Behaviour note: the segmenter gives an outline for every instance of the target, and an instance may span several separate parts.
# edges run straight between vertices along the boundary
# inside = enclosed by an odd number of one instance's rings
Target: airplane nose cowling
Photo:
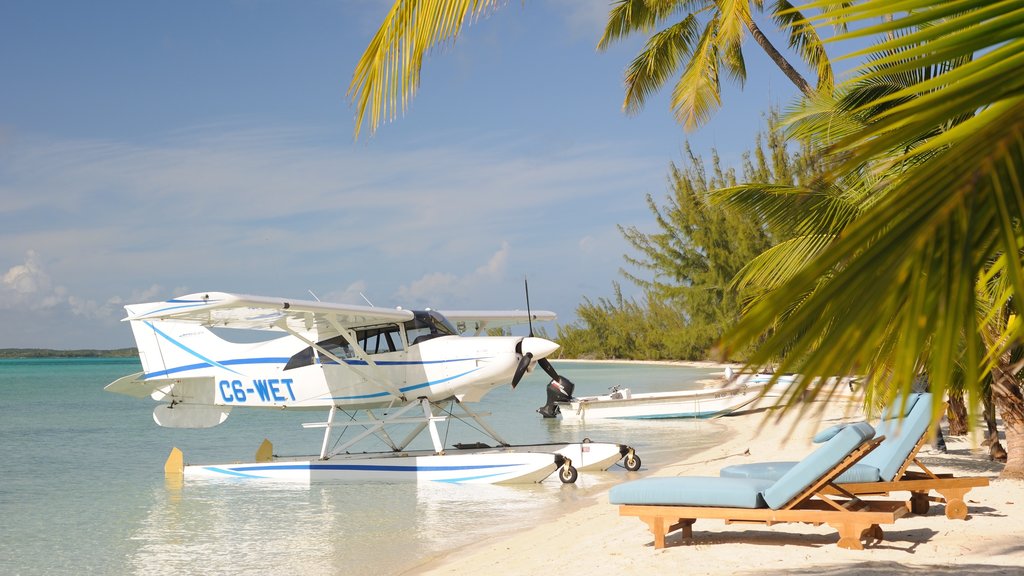
[[[531,336],[523,339],[521,346],[521,350],[524,355],[528,353],[535,359],[545,358],[556,351],[560,346],[556,343],[546,339]]]

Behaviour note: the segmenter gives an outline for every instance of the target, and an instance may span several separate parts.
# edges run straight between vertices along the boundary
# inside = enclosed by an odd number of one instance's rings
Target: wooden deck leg
[[[970,488],[965,488],[954,487],[950,488],[935,489],[945,500],[945,513],[948,519],[952,519],[965,520],[968,514],[968,509],[963,499]]]
[[[654,547],[657,549],[661,549],[665,547],[665,537],[668,531],[666,518],[658,516],[653,517],[641,517],[640,519],[646,523],[650,531],[654,537]]]
[[[910,509],[913,514],[922,515],[926,515],[930,507],[930,501],[927,492],[911,492]]]
[[[841,548],[855,550],[862,550],[863,546],[861,539],[863,534],[867,531],[872,530],[873,525],[869,525],[859,522],[846,521],[842,522],[829,523],[829,525],[836,529],[839,533],[840,538],[836,544]]]
[[[695,519],[681,519],[678,525],[681,529],[681,534],[683,539],[692,539],[693,537],[692,527],[695,522]]]
[[[665,539],[668,533],[680,528],[682,529],[682,536],[687,539],[692,538],[692,526],[696,519],[672,519],[662,516],[653,516],[651,517],[640,517],[647,525],[654,537],[654,545],[655,549],[661,549],[665,547]]]

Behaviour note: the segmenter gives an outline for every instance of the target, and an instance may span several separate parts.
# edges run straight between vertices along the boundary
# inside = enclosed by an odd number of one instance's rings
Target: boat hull
[[[681,418],[711,418],[725,415],[751,403],[758,398],[760,389],[752,387],[737,387],[715,390],[705,390],[641,394],[630,394],[627,390],[611,395],[579,398],[569,402],[558,403],[563,422],[575,422],[604,419],[658,419]]]

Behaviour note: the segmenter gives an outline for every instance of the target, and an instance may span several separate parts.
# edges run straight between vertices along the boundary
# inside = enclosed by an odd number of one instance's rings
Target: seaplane
[[[557,471],[562,483],[576,482],[579,470],[605,470],[623,459],[631,470],[639,467],[639,458],[631,446],[590,441],[512,446],[483,419],[489,415],[469,408],[498,386],[510,384],[513,388],[538,365],[554,380],[562,380],[547,358],[560,347],[554,342],[533,335],[533,322],[554,320],[555,313],[543,311],[481,311],[407,310],[214,292],[125,306],[143,369],[106,385],[107,391],[156,400],[152,418],[159,426],[175,428],[208,428],[224,422],[235,408],[327,411],[326,421],[302,424],[307,428],[324,428],[320,453],[308,456],[277,456],[266,439],[250,463],[185,464],[182,452],[174,447],[165,465],[166,475],[181,478],[224,478],[312,483],[338,481],[432,481],[454,483],[538,483]],[[447,445],[437,427],[453,417],[468,423],[492,441]],[[530,336],[489,336],[488,331],[527,322]],[[385,450],[360,451],[360,445],[374,438],[384,442]],[[415,438],[429,436],[430,448],[412,448]],[[343,429],[332,445],[332,430]]]

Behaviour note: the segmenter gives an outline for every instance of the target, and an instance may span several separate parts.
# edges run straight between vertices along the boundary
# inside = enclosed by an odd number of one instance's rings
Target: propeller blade
[[[515,371],[511,384],[513,389],[517,386],[520,381],[527,371],[532,361],[533,354],[528,352],[524,355],[522,355],[519,363]]]
[[[526,299],[527,312],[528,316],[529,328],[529,336],[534,338],[534,333],[532,323],[532,313],[530,307],[529,294],[528,281],[524,276],[524,284]]]
[[[543,359],[538,360],[538,364],[552,379],[558,381],[560,377],[548,360],[545,358],[541,358]]]

